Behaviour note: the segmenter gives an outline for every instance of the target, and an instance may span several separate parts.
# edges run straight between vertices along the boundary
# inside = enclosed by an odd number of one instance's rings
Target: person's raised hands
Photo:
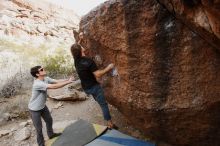
[[[83,37],[83,32],[80,32],[79,35],[79,39],[82,40],[84,36]]]
[[[68,80],[71,84],[75,79],[72,75]]]
[[[106,67],[110,70],[114,68],[114,65],[115,64],[111,63]]]

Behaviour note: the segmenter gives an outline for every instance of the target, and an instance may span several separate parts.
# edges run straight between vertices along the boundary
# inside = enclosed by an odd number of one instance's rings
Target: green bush
[[[53,77],[68,76],[74,73],[73,65],[73,61],[71,56],[62,52],[59,52],[52,55],[48,55],[42,58],[42,64],[46,70],[48,75],[49,76]]]

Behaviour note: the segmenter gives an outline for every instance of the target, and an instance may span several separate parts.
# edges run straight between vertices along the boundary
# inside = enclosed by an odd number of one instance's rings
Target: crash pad
[[[70,125],[65,128],[60,136],[56,138],[54,138],[50,140],[45,144],[48,146],[82,146],[90,142],[96,138],[96,137],[100,136],[103,132],[107,130],[107,128],[108,127],[100,125],[87,122],[89,121],[81,120],[81,119]]]
[[[122,133],[117,130],[108,130],[106,133],[87,144],[84,146],[155,146],[155,144],[147,141],[139,140],[135,138]]]

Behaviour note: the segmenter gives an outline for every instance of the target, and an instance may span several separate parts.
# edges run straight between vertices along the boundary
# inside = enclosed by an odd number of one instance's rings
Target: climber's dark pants
[[[103,113],[104,119],[107,121],[111,120],[111,118],[107,102],[106,101],[104,96],[104,92],[101,86],[100,85],[96,85],[90,88],[91,89],[87,89],[84,91],[88,94],[91,94],[96,101],[97,101],[101,108]]]

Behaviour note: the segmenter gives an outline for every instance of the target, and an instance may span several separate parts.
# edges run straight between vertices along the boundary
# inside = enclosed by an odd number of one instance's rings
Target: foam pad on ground
[[[96,138],[98,136],[104,132],[107,128],[108,127],[96,124],[93,124],[88,122],[84,120],[80,120],[72,124],[65,128],[61,136],[60,136],[53,142],[52,142],[51,146],[82,146],[90,142]],[[50,146],[49,144],[48,146]]]
[[[104,134],[93,141],[87,144],[86,146],[155,146],[155,144],[150,142],[139,140],[135,138],[122,133],[116,130],[109,130]]]

